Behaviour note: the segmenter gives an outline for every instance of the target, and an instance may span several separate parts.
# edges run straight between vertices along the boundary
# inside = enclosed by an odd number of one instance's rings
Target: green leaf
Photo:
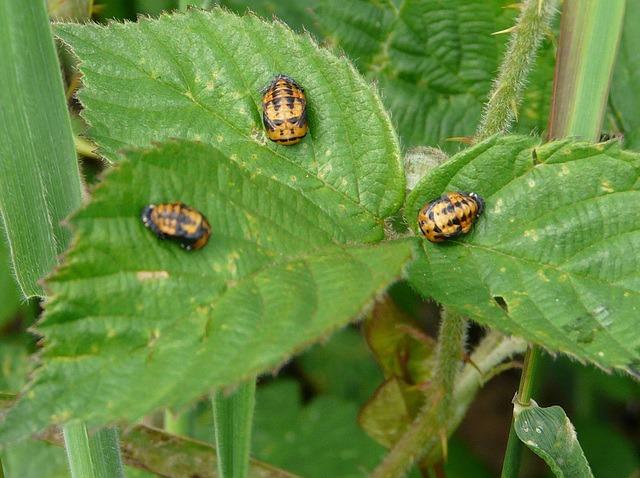
[[[225,7],[238,14],[243,14],[250,10],[260,15],[265,19],[269,19],[274,15],[279,19],[286,23],[289,27],[296,31],[301,31],[306,30],[316,35],[319,33],[314,22],[313,10],[319,2],[319,0],[301,2],[297,0],[224,0],[216,3]]]
[[[329,214],[293,189],[267,177],[255,174],[207,144],[171,141],[159,147],[130,152],[130,161],[122,161],[94,192],[93,200],[71,219],[77,231],[74,246],[57,274],[46,282],[52,294],[37,332],[45,337],[45,347],[41,356],[43,363],[18,404],[0,424],[0,441],[7,442],[64,419],[81,418],[89,424],[101,424],[118,419],[133,421],[161,406],[177,408],[216,388],[229,385],[284,362],[293,353],[359,316],[375,295],[400,276],[403,266],[413,253],[410,240],[375,245],[347,245],[334,238],[343,240],[349,236]],[[143,205],[179,199],[206,214],[214,230],[208,245],[200,251],[189,253],[170,241],[159,240],[141,223],[140,214]]]
[[[297,359],[299,371],[312,389],[319,394],[330,395],[340,399],[360,404],[365,402],[374,391],[378,383],[382,381],[383,377],[364,340],[360,331],[352,328],[348,328],[335,334],[325,343],[319,344],[307,353],[303,354]]]
[[[308,478],[359,478],[364,476],[363,468],[372,470],[378,462],[384,449],[370,439],[355,425],[357,410],[357,405],[332,397],[318,397],[306,406],[301,406],[298,386],[290,380],[273,384],[258,390],[254,430],[253,450],[257,458]]]
[[[392,377],[384,382],[376,391],[372,398],[362,407],[358,416],[358,424],[369,436],[385,447],[390,448],[403,436],[415,417],[419,409],[425,403],[425,396],[424,392],[396,377]]]
[[[614,114],[617,126],[624,135],[624,142],[626,147],[636,150],[640,149],[640,91],[637,87],[640,77],[640,52],[637,47],[640,41],[640,32],[637,27],[640,20],[640,4],[636,2],[626,2],[626,7],[621,39],[613,75],[609,100],[609,105]]]
[[[55,27],[56,34],[70,45],[80,61],[79,69],[84,75],[85,87],[78,96],[85,109],[83,115],[90,125],[89,136],[101,146],[100,152],[112,160],[118,160],[117,151],[126,144],[147,146],[150,142],[171,138],[183,138],[212,144],[255,174],[275,179],[298,190],[346,228],[350,240],[360,242],[378,241],[383,237],[381,221],[400,208],[404,195],[404,179],[398,140],[375,89],[364,82],[346,58],[339,58],[318,46],[309,35],[298,35],[279,22],[269,23],[252,14],[240,17],[215,7],[211,12],[192,9],[185,14],[162,15],[158,20],[140,18],[139,23],[111,24],[107,26],[60,24]],[[282,146],[268,141],[262,125],[261,91],[278,72],[293,76],[304,87],[308,102],[309,134],[295,146]]]
[[[1,451],[2,465],[5,476],[11,477],[30,478],[69,478],[69,465],[63,448],[47,443],[36,441],[26,441],[6,448]]]
[[[515,9],[504,9],[503,1],[431,0],[406,0],[397,7],[390,2],[328,0],[316,9],[317,20],[329,43],[337,45],[353,58],[360,70],[379,82],[385,103],[392,113],[403,141],[408,146],[437,145],[450,152],[458,150],[457,144],[442,141],[447,138],[474,135],[477,126],[501,57],[507,35],[492,36],[491,33],[505,29],[513,25]],[[525,116],[523,124],[518,126],[519,130],[528,132],[543,120],[548,121],[548,105],[542,97],[548,93],[554,70],[543,66],[542,70],[533,74],[536,79],[530,86],[521,109]],[[553,53],[553,45],[549,41],[542,50]]]
[[[0,69],[4,72],[0,80],[0,123],[3,131],[0,138],[0,209],[11,252],[15,276],[25,297],[42,296],[44,291],[37,283],[57,265],[57,257],[67,248],[72,233],[60,223],[66,216],[79,207],[81,200],[81,187],[73,140],[54,43],[51,34],[44,1],[23,2],[4,2],[0,7],[0,40],[5,47],[0,59]]]
[[[557,478],[592,478],[593,475],[578,441],[574,427],[562,408],[557,406],[543,408],[534,404],[515,412],[515,419],[514,426],[519,439],[547,463]]]
[[[416,231],[418,209],[448,191],[474,191],[486,200],[485,211],[470,234],[449,242],[436,244],[423,240],[424,255],[413,263],[409,270],[409,279],[420,292],[483,324],[520,336],[554,351],[562,352],[606,369],[617,368],[637,376],[640,372],[640,330],[637,326],[637,312],[640,308],[640,219],[634,206],[640,201],[640,155],[621,151],[618,142],[591,144],[566,141],[545,144],[533,137],[500,137],[496,136],[459,154],[424,178],[408,198],[405,210],[409,222]],[[497,298],[501,298],[507,306],[503,310]]]
[[[433,371],[435,363],[435,340],[423,332],[419,324],[399,308],[389,297],[378,299],[371,315],[365,319],[364,326],[365,337],[379,364],[386,378],[397,377],[401,378],[407,383],[414,385],[429,382],[433,377]]]

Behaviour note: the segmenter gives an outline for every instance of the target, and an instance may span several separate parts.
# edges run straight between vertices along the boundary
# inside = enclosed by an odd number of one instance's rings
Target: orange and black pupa
[[[155,205],[151,204],[144,207],[141,212],[141,219],[144,225],[152,231],[158,238],[175,240],[183,249],[197,251],[206,245],[211,235],[211,227],[209,222],[201,212],[194,208],[186,205],[181,202],[171,202]]]
[[[450,192],[430,202],[418,212],[418,225],[424,236],[431,242],[441,242],[447,239],[468,233],[484,209],[484,200],[475,193]]]
[[[298,143],[307,133],[307,112],[306,107],[307,103],[303,88],[296,83],[291,77],[279,73],[271,82],[268,87],[263,90],[264,95],[262,101],[263,121],[270,140],[283,145],[292,145]]]

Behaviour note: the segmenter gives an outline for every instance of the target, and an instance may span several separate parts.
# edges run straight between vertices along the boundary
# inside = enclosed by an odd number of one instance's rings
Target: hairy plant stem
[[[535,61],[540,43],[549,30],[550,23],[556,10],[558,0],[526,0],[522,7],[521,13],[515,26],[512,30],[506,54],[484,109],[482,120],[476,134],[476,140],[480,141],[497,133],[507,131],[517,116],[517,108],[521,100],[521,93],[526,85],[527,76]]]

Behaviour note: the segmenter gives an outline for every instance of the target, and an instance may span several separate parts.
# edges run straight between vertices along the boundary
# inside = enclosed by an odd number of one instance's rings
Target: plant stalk
[[[548,34],[550,24],[556,10],[557,0],[526,0],[523,4],[521,13],[511,34],[506,54],[484,109],[483,117],[476,135],[476,140],[480,141],[500,132],[506,132],[517,117],[517,108],[521,101],[521,93],[526,85],[527,77],[536,59],[539,46],[544,36]]]
[[[247,478],[249,463],[252,421],[255,402],[255,379],[250,379],[225,396],[223,392],[217,392],[212,398],[215,426],[215,430],[218,474],[220,478]]]
[[[530,405],[531,394],[536,382],[536,378],[541,352],[540,346],[535,345],[530,345],[527,350],[526,354],[518,392],[514,400],[524,406]],[[517,435],[514,428],[514,417],[512,420],[501,477],[502,478],[517,478],[519,473],[524,445],[520,440]]]
[[[447,423],[452,411],[455,380],[463,354],[464,337],[466,332],[467,322],[463,317],[449,311],[443,310],[436,357],[436,366],[432,386],[429,390],[426,402],[404,435],[393,447],[383,461],[369,477],[376,478],[399,477],[404,476],[411,466],[431,449],[441,444],[446,447],[446,443],[442,442],[441,436],[447,437],[448,433]]]
[[[560,28],[556,66],[550,116],[548,139],[553,140],[575,136],[585,141],[598,142],[607,105],[608,93],[623,25],[625,6],[625,0],[565,0]]]

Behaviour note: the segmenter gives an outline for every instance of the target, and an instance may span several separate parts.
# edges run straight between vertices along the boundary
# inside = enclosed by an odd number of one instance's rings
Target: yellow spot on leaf
[[[561,170],[562,171],[558,172],[558,177],[561,177],[565,175],[568,175],[570,172],[569,168],[565,165],[563,165]]]
[[[529,187],[535,187],[536,183],[534,180],[529,180],[528,183]]]
[[[139,282],[142,282],[152,280],[161,280],[168,279],[169,275],[167,271],[139,271],[136,273],[136,277]]]
[[[602,190],[608,193],[610,193],[614,192],[614,190],[611,186],[608,180],[603,180],[600,186]]]

